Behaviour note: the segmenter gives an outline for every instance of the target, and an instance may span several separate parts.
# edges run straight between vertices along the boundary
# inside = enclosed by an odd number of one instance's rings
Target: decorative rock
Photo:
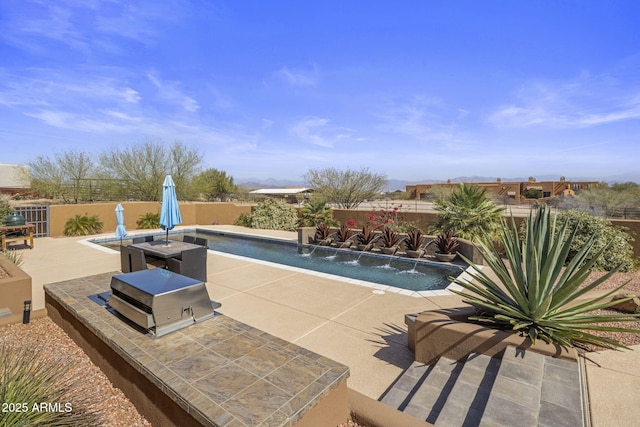
[[[633,294],[618,294],[612,297],[612,301],[623,299],[630,298],[629,300],[622,302],[611,307],[613,309],[627,313],[640,313],[640,296]]]

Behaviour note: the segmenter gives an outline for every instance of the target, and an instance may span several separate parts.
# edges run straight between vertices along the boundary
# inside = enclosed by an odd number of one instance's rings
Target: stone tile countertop
[[[120,272],[112,272],[45,285],[46,293],[64,307],[140,372],[204,425],[220,427],[237,427],[262,425],[279,426],[293,426],[324,397],[346,380],[349,375],[348,367],[223,315],[217,315],[211,319],[155,339],[135,328],[89,298],[89,296],[109,291],[111,277]]]

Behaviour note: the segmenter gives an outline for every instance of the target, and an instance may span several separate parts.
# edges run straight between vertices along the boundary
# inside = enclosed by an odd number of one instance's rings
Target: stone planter
[[[438,261],[443,262],[452,262],[455,258],[457,254],[453,253],[445,253],[435,252],[434,255]]]
[[[424,253],[424,251],[422,250],[417,251],[413,250],[407,250],[405,251],[408,257],[413,258],[417,258],[421,257]]]
[[[347,241],[343,242],[336,242],[336,247],[341,248],[348,248],[351,246],[352,242],[350,241]]]
[[[381,247],[380,249],[381,253],[385,254],[386,255],[392,255],[396,252],[397,248],[397,246],[392,246],[394,247]]]

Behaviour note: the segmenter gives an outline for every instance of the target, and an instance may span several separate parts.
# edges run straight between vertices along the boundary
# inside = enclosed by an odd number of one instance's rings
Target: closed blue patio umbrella
[[[124,224],[124,210],[121,204],[119,202],[115,209],[116,214],[117,224],[115,235],[120,238],[122,245],[122,240],[127,234]]]
[[[177,225],[182,223],[181,215],[175,190],[175,185],[172,179],[171,175],[167,175],[163,184],[163,193],[160,220],[160,224],[163,230],[166,230],[166,245],[169,245],[168,238],[169,231]]]

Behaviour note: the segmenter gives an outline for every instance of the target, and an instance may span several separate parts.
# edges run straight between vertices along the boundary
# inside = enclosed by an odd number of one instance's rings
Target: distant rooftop
[[[292,195],[314,191],[310,188],[302,187],[291,187],[289,188],[275,188],[261,189],[255,190],[250,192],[250,194],[275,195]]]

